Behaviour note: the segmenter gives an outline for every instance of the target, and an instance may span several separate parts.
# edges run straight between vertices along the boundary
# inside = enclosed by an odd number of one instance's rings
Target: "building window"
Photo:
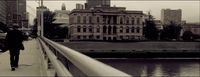
[[[80,16],[77,16],[77,23],[80,23]]]
[[[124,18],[120,17],[120,24],[123,24],[123,19]]]
[[[100,38],[99,34],[97,37],[96,35],[96,39],[100,39]]]
[[[120,33],[123,33],[123,27],[121,25],[120,29]]]
[[[129,18],[127,16],[126,23],[127,24],[129,24]]]
[[[98,16],[97,18],[97,23],[101,22],[100,21],[100,18]]]
[[[126,28],[126,33],[129,33],[129,27]]]
[[[133,27],[132,26],[131,32],[134,33],[135,32],[135,28]]]
[[[113,28],[113,32],[115,35],[117,31],[117,27],[115,25]]]
[[[120,39],[123,39],[123,36],[120,36]]]
[[[132,19],[132,25],[136,24],[135,23],[135,19],[133,17]]]
[[[77,39],[80,39],[80,36],[77,36]]]
[[[92,18],[93,17],[89,16],[89,23],[92,23]]]
[[[81,27],[79,25],[77,28],[77,32],[81,32]]]
[[[140,18],[137,18],[137,24],[140,24]]]
[[[84,16],[83,19],[83,23],[86,23],[86,16]]]
[[[83,35],[83,39],[86,39],[88,37],[84,36]]]
[[[96,32],[99,33],[100,31],[100,27],[97,27]]]
[[[108,34],[112,34],[111,33],[112,29],[111,31],[112,27],[110,25],[108,28]]]
[[[140,33],[140,29],[141,28],[137,27],[137,33]]]
[[[92,35],[89,35],[89,38],[90,40],[94,38],[93,37]]]
[[[86,27],[84,25],[83,30],[83,32],[86,32]]]
[[[135,39],[135,36],[132,36],[132,39]]]
[[[103,33],[107,33],[107,27],[105,26],[103,26]]]
[[[93,30],[92,26],[89,26],[89,31],[90,33],[94,31]]]

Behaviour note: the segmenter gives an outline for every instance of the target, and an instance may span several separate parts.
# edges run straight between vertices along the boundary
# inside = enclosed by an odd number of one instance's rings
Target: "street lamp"
[[[44,17],[43,13],[44,9],[43,2],[43,0],[39,0],[41,1],[37,2],[39,5],[39,7],[37,8],[39,12],[38,11],[39,14],[38,21],[39,19],[38,24],[38,36],[39,34],[42,38],[44,34],[44,22],[43,15]]]

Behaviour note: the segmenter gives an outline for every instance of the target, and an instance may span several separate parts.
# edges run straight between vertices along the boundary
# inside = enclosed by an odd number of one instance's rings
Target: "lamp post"
[[[44,32],[44,17],[43,13],[44,9],[43,6],[44,8],[43,4],[43,0],[41,0],[41,35],[43,38]]]
[[[37,8],[39,12],[37,13],[39,13],[38,16],[38,36],[39,34],[42,38],[44,34],[44,19],[43,10],[44,12],[43,0],[40,0],[38,4],[39,4],[39,7]]]

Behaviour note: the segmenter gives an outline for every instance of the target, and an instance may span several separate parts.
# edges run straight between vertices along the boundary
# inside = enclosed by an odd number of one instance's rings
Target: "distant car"
[[[7,34],[7,33],[1,30],[0,31],[0,39],[5,39],[5,38]]]

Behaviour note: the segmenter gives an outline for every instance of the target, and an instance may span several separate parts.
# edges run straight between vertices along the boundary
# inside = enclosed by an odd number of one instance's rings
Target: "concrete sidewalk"
[[[43,70],[42,63],[40,53],[39,47],[38,46],[38,42],[34,39],[29,41],[24,41],[25,50],[21,51],[20,56],[19,62],[19,66],[15,71],[11,71],[10,64],[9,56],[9,52],[8,51],[4,53],[0,53],[0,77],[3,76],[26,76],[24,77],[34,76],[39,77],[37,76],[42,76],[42,68]]]

